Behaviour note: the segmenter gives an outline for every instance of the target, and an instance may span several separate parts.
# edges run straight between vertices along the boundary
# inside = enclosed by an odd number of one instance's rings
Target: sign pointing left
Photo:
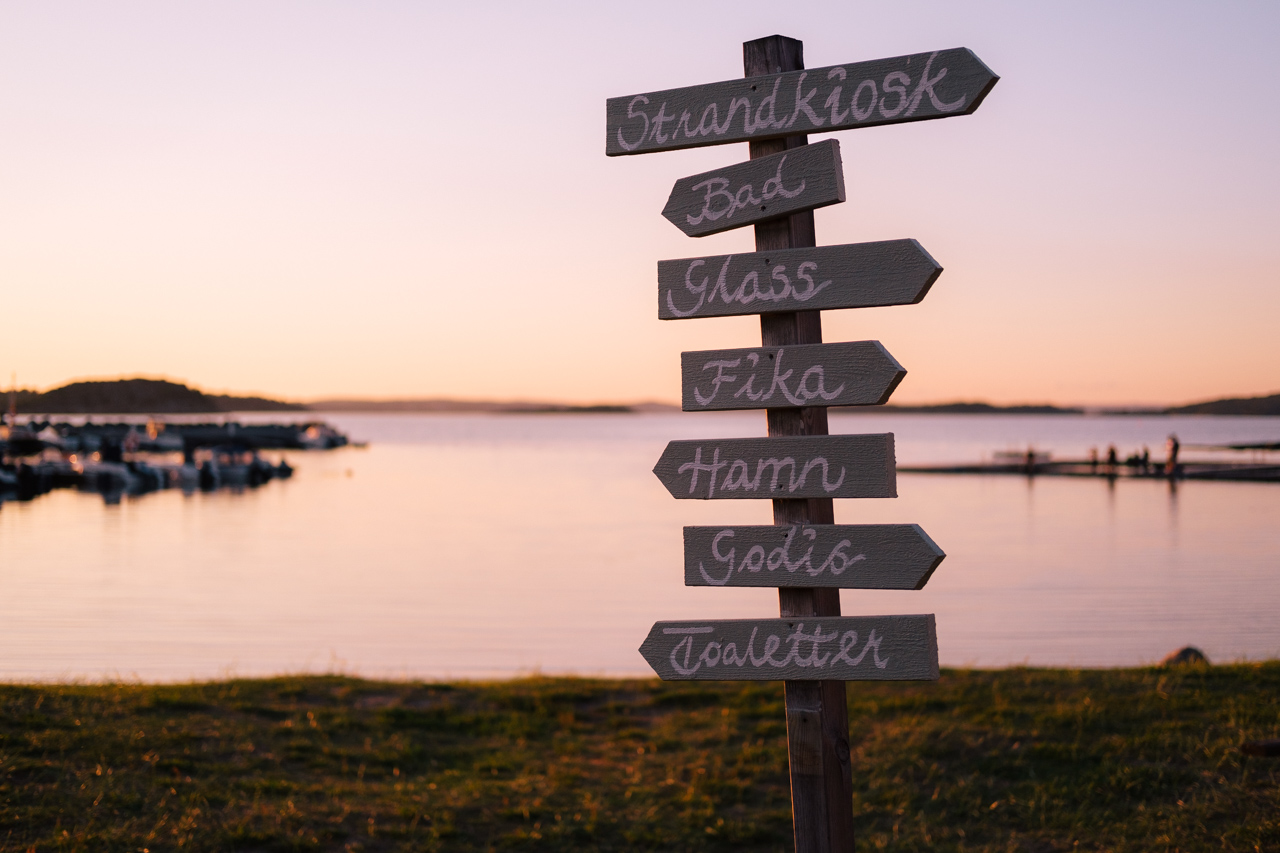
[[[836,435],[707,440],[679,440],[670,442],[653,470],[673,497],[685,499],[896,498],[896,476],[893,433],[877,434]]]
[[[821,142],[677,180],[662,214],[688,236],[697,237],[718,233],[762,221],[845,201],[845,190],[838,141]]]
[[[915,615],[856,617],[816,617],[750,620],[708,620],[697,622],[656,622],[639,650],[662,680],[843,680],[936,680],[939,676],[935,620],[933,615]]]

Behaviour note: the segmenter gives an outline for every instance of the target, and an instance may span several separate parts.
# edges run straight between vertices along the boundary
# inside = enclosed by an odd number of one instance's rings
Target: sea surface
[[[308,672],[420,678],[503,678],[529,674],[647,675],[637,648],[654,620],[777,616],[777,594],[769,589],[685,588],[682,570],[682,525],[770,523],[769,501],[676,501],[650,472],[668,439],[762,436],[762,412],[710,414],[436,415],[321,415],[368,447],[287,454],[296,476],[242,493],[152,493],[109,506],[97,495],[64,490],[0,508],[0,678],[8,680],[179,680]],[[1127,666],[1151,663],[1183,645],[1196,645],[1216,662],[1280,657],[1280,484],[1146,481],[908,474],[898,475],[899,499],[836,500],[837,523],[918,522],[948,555],[923,591],[842,591],[844,614],[935,613],[943,665]],[[1032,445],[1061,459],[1115,443],[1122,458],[1146,445],[1162,460],[1165,436],[1177,432],[1187,457],[1205,453],[1189,445],[1280,440],[1280,418],[836,414],[832,433],[894,432],[899,463],[971,462]]]

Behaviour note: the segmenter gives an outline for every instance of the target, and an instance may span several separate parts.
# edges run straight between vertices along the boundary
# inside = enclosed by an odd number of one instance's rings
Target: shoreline
[[[0,835],[12,849],[311,849],[318,850],[655,849],[761,851],[789,849],[791,830],[782,688],[780,684],[550,678],[484,684],[368,681],[332,675],[167,685],[0,685]],[[1172,848],[1189,851],[1275,848],[1280,841],[1280,760],[1243,753],[1244,743],[1275,738],[1280,709],[1280,661],[1255,664],[1109,670],[944,670],[939,682],[857,683],[848,687],[856,828],[860,846],[971,851]]]
[[[0,691],[10,688],[82,688],[88,690],[122,688],[152,689],[179,688],[209,688],[241,683],[264,683],[294,680],[315,680],[336,679],[355,683],[417,687],[496,688],[524,683],[563,682],[567,683],[664,684],[657,675],[629,675],[565,672],[549,673],[533,670],[522,670],[512,675],[497,675],[428,677],[367,675],[345,671],[311,672],[301,671],[251,675],[230,674],[209,678],[186,678],[170,680],[149,680],[140,678],[106,677],[99,679],[84,677],[40,679],[0,678]],[[1258,659],[1239,659],[1179,668],[1157,662],[1118,666],[1067,666],[1012,664],[1004,666],[939,666],[942,678],[1017,673],[1030,673],[1064,676],[1082,676],[1086,674],[1133,674],[1190,670],[1205,671],[1280,666],[1280,656]],[[905,681],[898,684],[928,685],[929,681]],[[756,684],[783,684],[782,680],[749,682]],[[852,685],[878,682],[848,682]],[[710,682],[728,685],[737,682]],[[680,682],[666,682],[678,687]]]

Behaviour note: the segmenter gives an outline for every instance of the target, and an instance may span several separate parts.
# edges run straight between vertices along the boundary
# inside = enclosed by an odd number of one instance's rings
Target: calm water
[[[654,620],[777,616],[774,591],[689,588],[682,586],[681,525],[770,523],[768,501],[697,502],[672,500],[649,471],[668,439],[761,435],[762,413],[529,416],[331,416],[329,420],[371,446],[290,456],[296,476],[244,494],[159,492],[107,507],[98,496],[65,491],[0,508],[0,679],[169,679],[338,671],[369,676],[500,677],[532,672],[637,675],[649,673],[636,648]],[[1150,662],[1185,644],[1198,645],[1215,661],[1280,657],[1280,484],[1122,482],[1044,478],[900,475],[898,500],[836,501],[837,522],[919,522],[948,554],[925,591],[842,593],[845,614],[936,613],[943,665],[1130,665]],[[1115,441],[1123,455],[1147,443],[1160,458],[1166,434],[1175,430],[1184,443],[1280,439],[1280,418],[909,416],[840,414],[832,417],[832,432],[895,432],[900,463],[969,461],[1030,443],[1064,457]]]

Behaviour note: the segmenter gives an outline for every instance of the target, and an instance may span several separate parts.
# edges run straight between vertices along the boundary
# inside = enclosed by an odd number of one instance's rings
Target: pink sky
[[[893,402],[960,400],[1149,405],[1280,391],[1280,273],[1272,256],[1280,228],[1280,5],[1166,3],[812,3],[479,4],[235,3],[44,3],[7,4],[0,13],[0,381],[44,389],[76,377],[169,376],[211,389],[285,396],[439,396],[600,401],[679,398],[679,352],[759,343],[754,318],[669,322],[656,320],[657,260],[752,249],[750,228],[693,241],[659,216],[675,179],[747,158],[745,144],[623,158],[603,156],[605,98],[741,76],[741,42],[777,32],[803,39],[810,67],[966,45],[1003,78],[974,116],[840,132],[849,201],[816,213],[820,244],[916,237],[946,269],[925,302],[915,306],[825,314],[826,340],[879,339],[909,371]]]

